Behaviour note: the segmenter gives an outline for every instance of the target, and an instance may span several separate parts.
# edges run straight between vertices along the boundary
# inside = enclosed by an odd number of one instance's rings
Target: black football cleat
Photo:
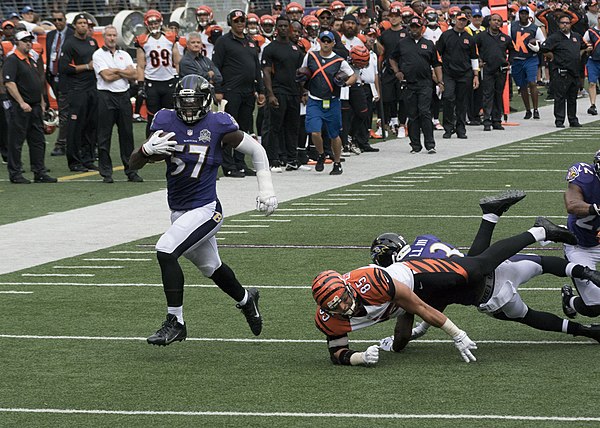
[[[236,303],[236,307],[241,310],[245,317],[248,323],[253,334],[256,336],[260,335],[262,328],[262,323],[263,321],[258,309],[259,291],[255,288],[251,288],[247,290],[248,292],[248,299],[246,304],[242,306]]]
[[[484,214],[491,213],[500,216],[512,206],[521,200],[526,197],[526,193],[520,190],[510,190],[497,195],[485,197],[479,200],[479,204]]]
[[[583,273],[581,277],[581,279],[587,280],[590,281],[595,284],[595,285],[600,287],[600,272],[589,268],[588,267],[584,267]]]
[[[582,336],[590,338],[600,342],[600,324],[593,324],[589,325],[582,325],[580,329],[580,332],[576,335],[578,336]]]
[[[563,312],[568,318],[573,319],[576,317],[577,313],[570,305],[569,303],[571,299],[574,295],[571,285],[564,285],[561,289],[562,302],[562,306]]]
[[[537,217],[533,227],[540,227],[544,228],[546,232],[546,236],[545,240],[549,241],[565,243],[571,245],[577,245],[577,239],[569,230],[564,227],[559,226],[553,223],[549,220],[543,217]]]
[[[153,335],[147,338],[147,342],[153,345],[166,346],[176,341],[182,341],[186,339],[187,335],[187,331],[186,326],[179,323],[176,316],[172,314],[167,314],[166,322],[164,321],[161,328]]]

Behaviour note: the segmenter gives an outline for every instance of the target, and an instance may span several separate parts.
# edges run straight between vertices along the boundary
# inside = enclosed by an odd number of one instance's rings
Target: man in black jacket
[[[192,32],[187,35],[187,46],[186,53],[183,55],[179,64],[179,72],[180,78],[190,74],[194,74],[202,76],[211,84],[220,84],[223,80],[222,76],[219,70],[210,59],[203,54],[204,46],[202,42],[200,33],[196,32]]]
[[[438,41],[436,46],[442,59],[442,65],[444,85],[443,108],[443,121],[444,131],[443,138],[449,139],[455,132],[460,139],[467,139],[466,130],[467,86],[471,84],[475,90],[479,85],[478,73],[479,69],[474,38],[464,30],[468,22],[466,14],[460,13],[456,18],[455,26],[444,32]]]
[[[213,62],[221,72],[223,77],[223,83],[215,85],[216,102],[227,101],[225,111],[233,116],[239,125],[240,129],[248,133],[252,132],[252,122],[255,103],[262,106],[265,102],[264,88],[258,56],[259,48],[256,42],[244,33],[246,21],[246,15],[241,9],[234,9],[227,16],[228,23],[231,27],[231,31],[217,40],[213,54]],[[245,163],[244,154],[231,150],[223,150],[223,159],[222,168],[226,177],[242,177],[255,174]]]
[[[513,49],[513,43],[511,38],[500,30],[503,20],[499,14],[492,14],[490,18],[489,28],[485,31],[478,33],[475,39],[481,60],[483,64],[482,71],[482,81],[484,120],[483,119],[484,131],[499,130],[505,129],[501,124],[503,112],[503,93],[506,81],[506,76],[509,68],[509,64],[507,60],[509,51]]]
[[[66,80],[59,77],[59,62],[62,49],[65,41],[74,34],[73,29],[67,26],[65,12],[58,10],[52,10],[52,20],[56,28],[47,34],[45,51],[46,57],[46,80],[52,89],[58,105],[59,121],[59,134],[54,149],[51,153],[51,156],[61,156],[65,155],[67,136],[68,110],[69,106],[67,96],[67,89]]]
[[[576,115],[577,105],[576,107],[578,89],[579,85],[578,81],[581,52],[588,48],[590,52],[592,47],[586,47],[581,35],[571,30],[571,19],[569,15],[563,13],[558,19],[559,31],[551,34],[541,46],[541,51],[551,62],[551,81],[554,91],[554,107],[555,125],[559,128],[564,128],[565,114],[565,103],[566,105],[566,115],[571,127],[582,127]]]

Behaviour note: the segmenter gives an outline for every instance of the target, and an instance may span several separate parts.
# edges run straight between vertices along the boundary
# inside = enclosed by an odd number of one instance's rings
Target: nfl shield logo
[[[193,134],[193,130],[191,129],[187,129],[187,134],[188,136],[192,136]]]

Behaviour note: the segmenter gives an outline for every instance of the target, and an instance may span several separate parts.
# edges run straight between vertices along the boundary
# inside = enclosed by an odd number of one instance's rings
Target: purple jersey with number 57
[[[585,202],[600,205],[600,180],[591,165],[582,162],[575,164],[569,168],[566,179],[570,184],[577,185],[581,190]],[[599,244],[596,235],[600,227],[600,216],[594,215],[590,215],[580,218],[573,214],[568,214],[568,229],[577,236],[578,246],[587,247],[593,247]]]
[[[225,134],[239,130],[238,123],[226,112],[209,113],[195,125],[189,126],[179,119],[175,110],[167,109],[162,109],[155,116],[151,126],[152,131],[176,132],[174,138],[177,142],[173,155],[167,159],[167,169],[166,173],[168,194],[168,203],[171,210],[178,211],[187,211],[203,206],[216,200],[216,184],[218,169],[222,162],[222,139]]]

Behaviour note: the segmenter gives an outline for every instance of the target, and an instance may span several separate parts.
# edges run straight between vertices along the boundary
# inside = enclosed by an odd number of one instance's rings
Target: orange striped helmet
[[[369,50],[365,46],[361,45],[353,46],[350,51],[350,55],[352,62],[352,64],[358,68],[365,68],[369,65],[370,55]]]
[[[312,288],[313,297],[320,308],[327,312],[351,316],[356,308],[356,298],[352,289],[345,282],[341,274],[333,270],[327,270],[318,274],[313,281]],[[341,308],[341,312],[338,308],[344,301],[348,307],[347,309]]]

